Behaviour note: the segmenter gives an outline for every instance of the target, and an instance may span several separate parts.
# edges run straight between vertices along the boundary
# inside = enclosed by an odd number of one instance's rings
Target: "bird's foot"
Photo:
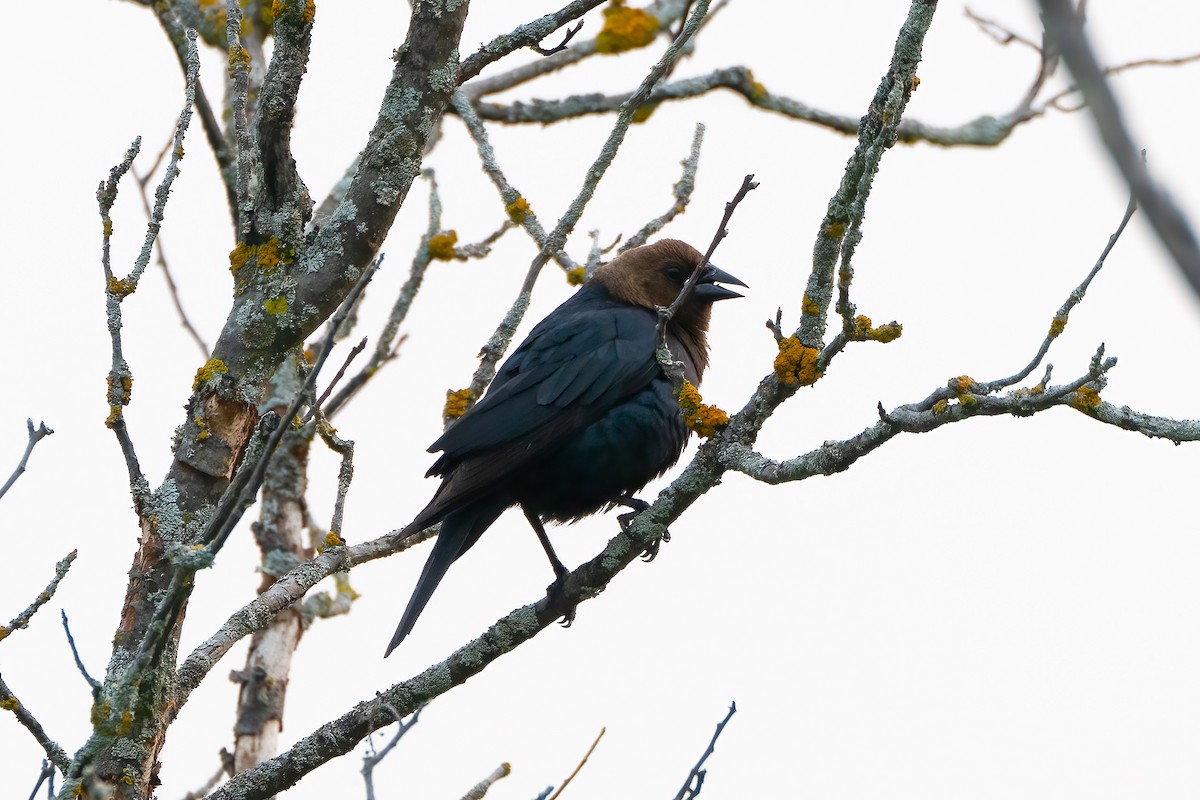
[[[648,502],[632,497],[621,498],[620,502],[630,508],[630,511],[616,516],[623,532],[628,532],[629,527],[633,520],[639,514],[651,506]],[[662,542],[670,542],[670,530],[664,530],[661,536],[650,543],[643,552],[642,559],[647,562],[653,561],[657,556]]]
[[[651,562],[657,557],[660,547],[663,542],[669,542],[671,538],[669,530],[664,530],[661,536],[651,542],[643,552],[641,557],[644,562]]]
[[[561,603],[567,607],[559,622],[565,627],[570,627],[576,616],[577,603],[567,598],[566,581],[570,574],[569,570],[559,562],[555,567],[556,579],[546,588],[546,592],[552,604]]]

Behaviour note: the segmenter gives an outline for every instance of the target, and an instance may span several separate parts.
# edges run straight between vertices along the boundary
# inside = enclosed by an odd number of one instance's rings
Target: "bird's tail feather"
[[[446,515],[442,521],[441,530],[421,573],[408,604],[384,655],[385,659],[400,644],[409,633],[451,564],[470,548],[484,531],[499,517],[508,504],[498,500],[477,502],[455,510]]]

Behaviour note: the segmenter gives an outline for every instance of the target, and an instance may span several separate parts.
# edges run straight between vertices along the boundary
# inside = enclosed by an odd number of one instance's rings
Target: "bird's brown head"
[[[602,285],[614,298],[626,303],[652,309],[670,306],[703,258],[703,254],[687,243],[676,239],[665,239],[654,243],[631,249],[596,270],[592,279]],[[720,284],[727,283],[745,286],[740,280],[709,263],[688,298],[671,321],[670,327],[685,344],[701,373],[707,361],[707,345],[706,336],[713,301],[743,296]]]
[[[593,279],[601,283],[612,296],[624,302],[649,308],[670,306],[703,257],[694,247],[678,239],[665,239],[654,243],[631,249],[596,270]],[[745,286],[743,282],[710,264],[700,278],[684,307],[707,307],[717,300],[743,296],[719,284],[728,283]]]

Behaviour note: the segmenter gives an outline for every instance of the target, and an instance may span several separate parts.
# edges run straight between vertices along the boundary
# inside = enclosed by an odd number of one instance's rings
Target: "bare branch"
[[[77,668],[91,689],[94,699],[102,688],[102,684],[90,675],[85,666],[79,653],[69,627],[69,623],[67,615],[65,611],[60,609],[61,621],[67,640],[70,649]]]
[[[7,625],[0,629],[0,641],[4,640],[18,630],[26,628],[34,614],[52,598],[59,584],[69,570],[77,555],[77,550],[73,550],[56,563],[54,576],[43,590],[28,607],[11,620]]]
[[[250,232],[252,203],[250,192],[250,179],[253,172],[255,151],[247,114],[247,98],[249,87],[249,54],[243,46],[241,39],[241,7],[238,0],[226,0],[226,27],[228,62],[232,80],[232,91],[230,100],[237,157],[236,161],[237,235],[238,242],[247,241]]]
[[[685,46],[700,26],[708,11],[710,0],[699,0],[681,31],[633,94],[628,97],[622,105],[610,134],[587,173],[580,191],[548,236],[538,255],[533,260],[517,298],[497,329],[481,350],[481,361],[468,388],[467,409],[479,398],[494,376],[498,362],[506,351],[528,305],[531,291],[541,269],[565,244],[566,238],[574,228],[621,145],[636,112],[644,103],[654,87],[665,75],[682,54]]]
[[[200,351],[201,357],[206,359],[210,351],[208,346],[191,322],[183,308],[180,293],[171,273],[160,233],[155,243],[156,262],[160,268],[166,281],[169,296],[183,326]],[[139,187],[138,194],[148,221],[152,218],[153,214],[146,189],[149,181],[168,151],[173,147],[174,136],[166,142],[153,163],[143,176],[132,170]]]
[[[231,147],[201,84],[196,85],[196,109],[201,119],[202,126],[211,149],[217,162],[226,193],[226,197],[233,222],[237,224],[237,206],[236,183],[237,156]],[[176,4],[164,3],[145,3],[152,7],[161,26],[174,48],[180,65],[186,76],[188,69],[189,42],[185,27],[176,15]]]
[[[697,763],[692,769],[679,792],[675,795],[675,800],[687,800],[699,796],[706,772],[703,768],[704,761],[715,751],[715,744],[729,721],[737,709],[735,701],[731,703],[728,713],[718,725],[706,749]]]
[[[366,787],[366,800],[375,800],[373,773],[374,768],[386,758],[410,729],[418,723],[421,712],[424,710],[424,706],[418,708],[412,715],[408,722],[404,722],[403,717],[394,707],[388,704],[384,704],[384,708],[393,714],[397,727],[397,731],[385,747],[376,754],[372,741],[368,738],[369,753],[363,756],[363,766],[360,771],[363,776]]]
[[[26,728],[56,767],[65,774],[71,763],[70,759],[64,749],[51,739],[45,731],[41,724],[15,695],[0,675],[0,709],[10,711],[21,725]]]
[[[567,49],[568,45],[571,41],[579,32],[582,28],[584,24],[581,19],[576,25],[568,29],[563,40],[557,45],[549,49],[541,47],[539,44],[530,45],[531,48],[543,56],[552,56]]]
[[[668,308],[659,308],[657,324],[657,358],[664,371],[671,378],[678,396],[684,380],[683,365],[675,361],[666,343],[666,329],[669,322],[687,300],[709,264],[709,260],[719,244],[728,234],[727,225],[737,207],[749,192],[758,187],[758,183],[753,181],[753,173],[745,176],[741,185],[731,200],[726,203],[724,213],[712,240],[703,257],[684,284],[676,298]]]
[[[564,790],[579,773],[586,764],[599,742],[606,732],[606,727],[602,727],[599,733],[586,752],[581,760],[572,772],[550,796],[548,800],[557,800]]]
[[[529,202],[509,181],[499,165],[483,124],[466,94],[461,89],[452,97],[451,106],[463,122],[476,145],[483,169],[496,187],[509,217],[524,229],[541,250],[547,247],[547,235]],[[551,255],[567,273],[580,267],[560,248]]]
[[[430,186],[429,207],[429,223],[411,265],[409,275],[398,295],[371,356],[366,365],[335,394],[324,409],[326,414],[331,418],[391,359],[394,348],[398,344],[397,335],[422,284],[425,273],[432,260],[429,245],[430,240],[440,232],[442,207],[435,176],[432,170],[426,170],[423,174]]]
[[[200,800],[217,786],[225,775],[233,775],[233,756],[223,747],[219,754],[222,763],[213,774],[197,789],[190,791],[183,796],[182,800]]]
[[[633,235],[618,249],[619,253],[644,244],[654,235],[686,210],[695,187],[695,182],[699,164],[700,151],[705,131],[704,123],[697,123],[695,129],[689,156],[679,163],[684,167],[680,179],[673,187],[674,204],[666,213],[649,222]]]
[[[457,80],[460,85],[479,74],[482,69],[509,54],[525,47],[536,47],[542,40],[565,24],[578,18],[588,11],[602,4],[606,0],[574,0],[556,12],[544,16],[532,22],[524,24],[508,34],[497,37],[460,63],[457,74]],[[561,45],[549,53],[538,49],[544,55],[553,55],[564,49],[573,37],[572,32]]]
[[[37,794],[42,785],[48,780],[47,792],[47,796],[52,798],[54,793],[54,780],[55,770],[54,765],[44,758],[38,780],[29,796],[29,800],[35,800]]]
[[[486,778],[471,789],[462,797],[462,800],[482,800],[491,786],[511,773],[511,766],[505,761],[492,773]]]
[[[28,437],[26,447],[22,456],[13,472],[0,489],[0,499],[4,496],[26,470],[29,459],[34,448],[41,439],[53,434],[53,430],[48,428],[42,420],[36,429],[30,417],[27,421]]]
[[[1073,75],[1098,127],[1101,138],[1156,233],[1196,292],[1200,294],[1200,246],[1188,220],[1167,192],[1150,177],[1128,130],[1114,95],[1084,33],[1082,15],[1077,13],[1069,0],[1039,0],[1046,31],[1054,40]]]

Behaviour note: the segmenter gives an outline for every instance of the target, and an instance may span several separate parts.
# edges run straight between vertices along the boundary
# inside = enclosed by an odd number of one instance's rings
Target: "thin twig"
[[[318,410],[317,432],[329,448],[341,456],[334,509],[328,534],[335,542],[341,542],[342,523],[346,496],[354,475],[354,441],[337,437],[335,431],[324,416]]]
[[[1047,32],[1056,42],[1064,60],[1074,76],[1083,97],[1094,117],[1102,140],[1131,189],[1150,224],[1195,291],[1200,294],[1200,247],[1189,221],[1171,197],[1149,174],[1123,118],[1122,112],[1084,33],[1082,16],[1068,0],[1039,0]]]
[[[674,800],[688,800],[699,795],[706,772],[702,767],[707,758],[714,752],[717,740],[736,711],[736,703],[732,701],[729,710],[724,718],[718,725],[706,749],[695,766],[691,770],[683,786],[677,794]]]
[[[648,239],[663,228],[686,210],[694,190],[701,148],[705,131],[704,123],[697,123],[695,128],[689,156],[679,163],[684,167],[679,181],[673,187],[673,194],[675,201],[668,211],[645,225],[625,242],[619,249],[619,253],[645,244]]]
[[[26,628],[36,612],[52,598],[58,586],[72,565],[77,555],[77,550],[73,550],[56,563],[54,576],[29,606],[10,621],[7,626],[0,628],[0,642],[12,635],[15,631]]]
[[[509,763],[504,762],[485,779],[470,789],[460,800],[482,800],[492,785],[511,774],[511,767]]]
[[[0,499],[4,496],[26,470],[30,456],[37,443],[47,436],[51,435],[55,432],[46,426],[44,421],[40,421],[36,429],[32,423],[32,419],[28,417],[27,422],[28,437],[25,450],[14,471],[0,489]]]
[[[223,777],[233,774],[233,758],[231,753],[223,748],[220,753],[222,763],[217,769],[200,787],[188,792],[180,800],[201,800],[219,784]]]
[[[365,335],[356,346],[351,349],[340,368],[316,402],[310,409],[305,419],[306,423],[310,420],[315,412],[321,408],[333,389],[343,377],[347,368],[354,359],[365,349],[367,342],[367,338]]]
[[[567,49],[567,47],[573,38],[577,35],[584,25],[584,21],[580,20],[574,27],[568,28],[564,38],[557,46],[547,49],[542,47],[538,44],[530,45],[530,48],[544,56],[552,56]]]
[[[363,765],[360,771],[363,776],[366,787],[366,800],[375,800],[373,777],[373,771],[376,766],[385,759],[409,730],[418,723],[420,715],[426,706],[419,707],[412,715],[408,722],[404,723],[403,716],[391,705],[384,702],[383,707],[392,713],[398,726],[395,734],[385,747],[376,754],[372,740],[368,738],[369,753],[363,756]]]
[[[599,733],[579,763],[572,772],[562,783],[559,787],[553,794],[549,796],[549,800],[557,800],[564,790],[579,773],[587,762],[601,739],[606,734],[606,727],[602,727]]]
[[[35,800],[37,794],[43,783],[49,780],[47,796],[53,798],[53,780],[55,772],[54,766],[47,760],[43,758],[38,780],[29,796],[29,800]]]
[[[531,263],[517,298],[493,334],[481,349],[481,360],[468,388],[468,407],[477,401],[494,376],[499,360],[507,350],[514,334],[527,309],[533,286],[543,266],[563,248],[567,237],[574,228],[621,145],[635,114],[658,84],[683,53],[685,46],[700,26],[708,11],[710,0],[698,0],[680,33],[649,72],[636,91],[624,101],[611,131],[599,154],[588,170],[581,189],[562,216]]]
[[[253,172],[254,145],[248,122],[249,55],[241,43],[241,7],[238,0],[226,0],[226,29],[228,57],[232,80],[230,103],[235,134],[234,138],[237,148],[236,195],[237,199],[237,220],[238,242],[245,242],[250,231],[251,219],[250,179]]]
[[[105,424],[114,431],[126,463],[131,494],[136,512],[140,515],[149,494],[149,484],[141,470],[137,454],[124,419],[124,407],[130,403],[133,380],[132,372],[123,355],[121,305],[126,298],[134,293],[149,262],[160,230],[171,188],[175,179],[180,173],[179,163],[184,153],[183,145],[192,115],[198,82],[199,60],[195,31],[188,30],[187,39],[185,102],[176,126],[170,159],[155,193],[155,203],[150,212],[142,247],[129,274],[120,280],[114,276],[110,258],[110,247],[113,225],[110,213],[117,196],[119,181],[130,169],[140,149],[141,137],[134,141],[121,163],[111,169],[109,180],[101,183],[96,193],[102,224],[102,263],[105,279],[105,293],[108,329],[111,341],[112,359],[108,378],[107,399],[110,412]]]
[[[659,309],[657,325],[658,357],[659,362],[674,384],[677,394],[684,380],[682,365],[675,361],[666,345],[666,335],[667,325],[690,295],[702,276],[709,263],[710,258],[719,244],[729,233],[727,226],[737,207],[749,192],[757,188],[759,184],[753,181],[754,174],[748,174],[731,200],[726,203],[722,218],[706,252],[670,306]]]
[[[973,394],[991,394],[1024,381],[1042,363],[1055,339],[1063,333],[1068,322],[1070,312],[1083,300],[1092,280],[1096,277],[1138,207],[1135,194],[1131,193],[1127,206],[1118,226],[1108,239],[1098,259],[1084,280],[1070,293],[1053,318],[1046,334],[1038,350],[1028,364],[1014,374],[1007,377],[981,383],[973,382],[970,388]],[[911,406],[915,411],[927,411],[939,402],[947,401],[962,393],[962,389],[955,380],[945,387],[940,388],[920,402]],[[1040,383],[1044,386],[1050,378],[1047,374]]]
[[[60,610],[62,625],[74,660],[77,668],[91,689],[95,699],[102,687],[102,684],[91,676],[84,665],[69,627],[68,617],[65,610]]]
[[[170,298],[182,325],[201,352],[201,357],[207,359],[210,349],[188,317],[182,305],[180,293],[171,273],[160,233],[155,244],[156,261],[162,272],[166,282]],[[140,176],[133,169],[133,174],[139,186],[138,194],[148,221],[152,218],[152,210],[146,190],[147,185],[165,155],[171,148],[175,137],[171,137],[166,143],[154,162],[144,175]]]
[[[70,766],[70,759],[64,749],[49,737],[41,724],[15,695],[0,675],[0,708],[11,712],[22,726],[26,728],[56,767],[65,775]]]

